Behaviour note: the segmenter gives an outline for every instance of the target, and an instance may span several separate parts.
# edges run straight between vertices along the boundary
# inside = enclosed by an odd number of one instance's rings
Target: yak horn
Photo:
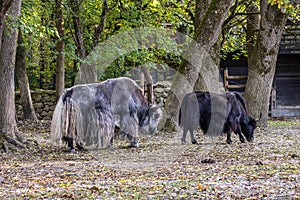
[[[260,111],[260,115],[258,119],[255,119],[256,122],[260,120],[261,120],[262,116],[262,113]]]
[[[151,106],[150,108],[150,112],[154,112],[158,110],[159,108],[163,107],[163,100],[161,97],[161,100],[159,104],[155,106]]]

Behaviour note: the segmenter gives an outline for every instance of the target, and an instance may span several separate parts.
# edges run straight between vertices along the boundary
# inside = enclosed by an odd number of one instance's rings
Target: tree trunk
[[[76,53],[77,55],[81,60],[82,61],[86,58],[86,54],[85,45],[83,37],[83,29],[81,21],[79,17],[80,13],[80,6],[82,2],[83,1],[77,0],[69,0],[70,8],[71,6],[73,17],[72,15],[73,20],[74,30],[74,38],[76,45],[77,48]],[[96,81],[97,80],[97,76],[94,65],[93,67],[84,62],[80,63],[80,68],[75,80],[75,84],[79,84],[92,83]]]
[[[86,48],[85,43],[83,37],[83,26],[79,17],[80,13],[80,6],[82,2],[82,0],[69,0],[68,2],[72,10],[73,17],[74,31],[75,32],[73,36],[76,44],[77,49],[76,53],[79,58],[83,61],[86,57],[88,53],[88,51]],[[95,67],[96,66],[90,65],[84,62],[80,63],[80,68],[75,79],[75,84],[91,83],[97,81],[98,79]],[[109,10],[107,4],[107,0],[104,0],[102,6],[102,11],[99,25],[95,26],[93,40],[93,44],[89,50],[93,50],[97,44],[105,26],[106,17]]]
[[[64,40],[63,17],[62,0],[56,0],[55,14],[56,22],[56,26],[59,36],[59,38],[57,38],[58,41],[56,45],[56,49],[57,53],[56,62],[56,100],[57,102],[64,89],[64,71],[65,73],[64,66],[64,47],[65,43]]]
[[[15,25],[20,15],[21,4],[21,0],[15,0],[10,8],[9,13],[11,17],[6,21],[4,30],[2,38],[2,44],[0,54],[0,89],[1,93],[0,100],[0,135],[2,142],[5,140],[16,145],[23,146],[18,142],[19,138],[15,117],[15,99],[14,76],[14,71],[16,52],[18,33],[18,29]]]
[[[260,18],[258,14],[249,14],[247,18],[247,22],[246,27],[247,25],[246,36],[246,43],[248,58],[248,63],[250,63],[251,58],[252,60],[253,52],[257,35],[259,28]],[[250,13],[258,13],[259,11],[256,5],[255,6],[255,2],[252,2],[248,8],[247,7],[247,12]]]
[[[257,119],[261,113],[262,116],[259,125],[263,127],[267,127],[269,98],[276,67],[276,62],[282,33],[287,20],[288,14],[284,13],[274,5],[275,6],[268,5],[268,0],[261,0],[261,14],[260,31],[255,45],[248,64],[248,79],[246,84],[245,97],[246,98],[248,111],[251,116]]]
[[[153,80],[150,72],[148,68],[144,66],[141,66],[141,70],[144,75],[146,81],[147,93],[147,99],[150,105],[152,105],[154,102],[153,85]]]
[[[178,118],[179,108],[182,99],[185,94],[192,91],[198,78],[202,78],[202,86],[205,85],[205,90],[216,92],[219,91],[219,68],[215,63],[213,59],[215,57],[210,55],[210,52],[216,52],[211,50],[218,40],[224,20],[225,20],[232,2],[232,0],[212,0],[207,8],[205,14],[196,11],[200,18],[194,21],[200,24],[195,25],[196,29],[194,37],[194,40],[187,51],[182,57],[187,61],[183,61],[173,81],[171,89],[171,93],[168,98],[165,105],[167,112],[167,123],[165,126],[169,129],[173,130]],[[197,1],[196,5],[203,1]]]
[[[107,0],[103,0],[102,9],[101,17],[100,20],[100,24],[96,26],[95,27],[93,39],[93,46],[92,50],[97,45],[100,37],[104,29],[105,25],[106,18],[109,8],[108,10]]]
[[[36,121],[37,121],[37,119],[33,105],[30,91],[28,78],[26,70],[26,50],[24,46],[23,45],[23,39],[21,30],[19,30],[18,41],[18,45],[16,55],[16,62],[15,66],[17,81],[18,79],[18,83],[20,90],[20,94],[24,118],[25,120]]]
[[[1,1],[0,2],[0,46],[1,48],[2,40],[2,39],[4,27],[6,16],[6,14],[9,8],[10,8],[13,1],[14,0],[3,0]]]

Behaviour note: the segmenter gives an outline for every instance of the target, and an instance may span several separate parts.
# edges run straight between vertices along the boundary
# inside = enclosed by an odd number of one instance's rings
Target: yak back
[[[139,86],[132,80],[128,78],[124,77],[119,77],[121,78],[107,79],[107,80],[100,83],[96,84],[96,95],[98,99],[103,99],[107,104],[112,106],[113,111],[116,115],[116,113],[132,110],[130,111],[136,111],[140,109],[144,109],[148,107],[148,105],[147,101],[143,95],[141,90]]]
[[[179,114],[179,126],[186,130],[191,129],[195,129],[199,127],[202,129],[205,134],[207,133],[212,136],[216,136],[221,134],[221,133],[229,111],[227,109],[227,100],[225,95],[206,92],[199,91],[195,91],[185,95],[182,102]]]

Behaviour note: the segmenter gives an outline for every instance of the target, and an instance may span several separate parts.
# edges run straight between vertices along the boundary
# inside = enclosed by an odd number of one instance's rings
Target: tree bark
[[[225,20],[233,0],[212,0],[208,6],[203,5],[208,8],[204,14],[196,11],[196,18],[202,18],[194,21],[200,24],[195,25],[196,28],[194,36],[194,40],[187,51],[183,56],[185,59],[181,65],[173,81],[171,89],[171,93],[168,98],[165,105],[167,112],[167,122],[165,126],[170,130],[174,130],[175,124],[176,126],[179,111],[179,107],[183,97],[187,93],[192,91],[196,82],[200,77],[202,80],[202,89],[204,85],[206,90],[214,92],[219,91],[219,68],[215,63],[210,54],[210,52],[216,52],[211,50],[218,40],[224,20]],[[196,5],[200,4],[201,1],[196,0]]]
[[[108,11],[109,11],[107,3],[107,0],[103,0],[102,9],[102,11],[99,25],[95,26],[94,34],[93,39],[93,48],[97,46],[100,37],[103,31],[105,26],[106,18]]]
[[[282,33],[287,20],[288,14],[284,13],[274,5],[275,6],[268,5],[268,0],[261,0],[260,8],[261,14],[260,31],[248,64],[248,79],[246,85],[245,96],[247,104],[248,111],[251,116],[257,119],[261,113],[262,117],[259,124],[259,125],[263,127],[267,127],[268,115],[268,108],[270,93],[275,72],[276,66],[277,57]]]
[[[146,81],[147,93],[147,99],[149,104],[152,105],[154,102],[153,85],[153,80],[151,74],[149,70],[146,66],[141,65],[141,70],[144,75]]]
[[[28,78],[26,70],[26,50],[23,43],[23,39],[21,30],[19,30],[18,39],[18,45],[16,55],[16,60],[15,69],[19,87],[20,89],[20,93],[21,101],[23,112],[23,116],[25,120],[36,121],[37,121],[37,119],[33,105],[30,91]]]
[[[65,46],[64,37],[63,13],[62,4],[62,0],[56,0],[55,14],[56,22],[56,26],[59,36],[59,38],[57,38],[58,41],[56,45],[56,49],[57,53],[56,62],[56,100],[57,102],[64,89],[64,72],[65,74],[64,65],[64,44]]]
[[[74,34],[73,36],[76,44],[77,49],[76,52],[77,56],[81,59],[80,68],[75,79],[75,84],[91,83],[97,81],[98,79],[97,74],[95,68],[95,66],[85,63],[84,60],[86,58],[89,51],[93,50],[98,43],[100,37],[103,31],[105,26],[106,18],[108,11],[109,11],[107,3],[107,0],[103,0],[102,9],[102,11],[99,24],[95,26],[93,39],[93,43],[89,50],[88,48],[87,48],[83,38],[83,26],[81,21],[79,17],[80,11],[80,6],[82,2],[82,0],[68,0],[70,6],[72,11],[73,16]]]
[[[246,36],[246,43],[248,58],[248,63],[250,63],[251,58],[252,60],[253,52],[257,35],[259,28],[260,19],[258,14],[250,14],[247,18],[247,22],[246,27],[247,25]],[[252,2],[248,8],[247,7],[247,12],[250,13],[258,13],[259,11],[256,5],[255,6],[255,2]]]
[[[21,4],[21,0],[15,0],[10,8],[9,13],[11,17],[6,21],[4,30],[2,38],[2,44],[0,54],[0,89],[1,93],[0,100],[0,113],[1,111],[0,120],[0,136],[2,140],[4,139],[9,142],[13,143],[17,145],[22,146],[18,141],[20,138],[18,134],[18,131],[15,118],[15,99],[14,76],[14,71],[16,52],[18,33],[18,29],[14,25],[17,21],[20,14]]]
[[[1,48],[2,40],[2,39],[4,27],[6,16],[6,14],[9,8],[10,8],[13,1],[14,0],[2,0],[0,3],[0,46]]]

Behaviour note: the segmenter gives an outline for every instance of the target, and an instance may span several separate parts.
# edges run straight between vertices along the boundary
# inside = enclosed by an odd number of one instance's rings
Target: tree
[[[255,116],[258,117],[261,113],[262,117],[260,121],[261,126],[265,127],[267,126],[269,98],[276,67],[276,62],[282,33],[286,23],[289,14],[285,12],[276,5],[272,5],[268,4],[268,0],[261,0],[260,5],[261,18],[260,23],[259,32],[252,52],[249,56],[248,67],[248,79],[246,84],[245,97],[246,98],[248,111],[251,116]]]
[[[65,74],[64,65],[64,48],[65,44],[64,39],[64,32],[63,17],[62,0],[56,0],[55,10],[56,26],[58,34],[56,48],[57,53],[56,62],[56,100],[57,102],[64,89],[64,84],[65,86],[64,79],[64,72]]]
[[[23,116],[25,120],[37,121],[37,119],[33,105],[30,91],[28,78],[26,70],[26,48],[25,48],[23,39],[22,32],[23,31],[19,30],[18,39],[18,44],[17,48],[16,57],[15,71],[18,82],[18,83],[20,90],[20,96],[22,107],[23,112]]]
[[[77,49],[76,48],[76,53],[80,60],[81,60],[80,69],[78,73],[76,82],[79,83],[89,83],[96,82],[98,78],[95,69],[83,62],[82,61],[86,58],[88,50],[92,50],[94,49],[98,42],[105,25],[106,17],[106,16],[108,12],[107,1],[103,0],[102,7],[102,13],[100,18],[100,22],[99,24],[95,26],[93,39],[92,46],[88,49],[87,50],[87,45],[84,39],[84,29],[80,16],[80,12],[82,5],[83,1],[81,0],[69,0],[68,3],[71,9],[72,15],[73,24],[74,28],[74,32],[73,36]]]
[[[0,136],[1,142],[6,149],[5,141],[12,143],[21,147],[24,146],[18,141],[22,139],[21,138],[18,132],[15,117],[15,102],[14,79],[14,75],[15,59],[17,43],[18,33],[18,29],[16,25],[17,20],[20,15],[21,4],[21,0],[14,0],[9,10],[10,17],[6,20],[3,34],[2,38],[2,42],[0,52],[0,89],[1,93],[0,102]]]
[[[9,8],[10,8],[13,1],[14,0],[2,0],[0,3],[0,38],[1,40],[3,33],[4,27],[6,16],[6,14]],[[0,39],[0,46],[1,48],[1,42],[2,42]]]
[[[211,86],[206,86],[210,91],[214,91],[218,90],[219,76],[219,68],[214,64],[211,65],[211,55],[206,53],[215,51],[211,51],[213,47],[218,40],[223,23],[227,16],[232,0],[212,0],[209,4],[204,14],[201,12],[196,12],[197,16],[195,16],[197,25],[195,24],[196,29],[194,35],[194,44],[193,42],[187,51],[186,58],[190,58],[189,62],[187,61],[183,61],[176,76],[173,81],[171,91],[175,91],[177,94],[171,93],[168,98],[165,105],[167,112],[167,128],[173,128],[177,121],[180,103],[184,95],[188,92],[192,91],[198,78],[209,78],[211,81],[204,81]],[[203,3],[197,0],[195,5]]]

